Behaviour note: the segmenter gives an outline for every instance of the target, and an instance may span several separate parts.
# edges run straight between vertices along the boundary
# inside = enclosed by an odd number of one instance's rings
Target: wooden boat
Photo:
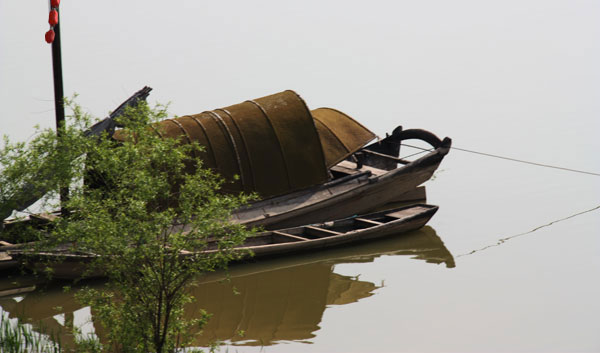
[[[418,186],[429,179],[451,147],[450,138],[442,140],[428,131],[416,129],[407,130],[397,127],[391,135],[378,142],[365,145],[377,136],[351,117],[335,109],[321,108],[311,110],[297,93],[290,90],[222,108],[163,121],[154,126],[159,136],[175,138],[204,145],[206,150],[197,156],[203,160],[204,166],[216,171],[228,181],[222,191],[236,193],[241,191],[258,193],[262,200],[234,212],[232,221],[250,226],[261,226],[267,229],[276,229],[332,220],[370,212],[390,202],[414,199]],[[423,157],[411,162],[398,158],[402,141],[416,138],[432,145],[432,151]],[[117,130],[115,140],[126,139]]]
[[[394,235],[418,229],[424,226],[437,211],[439,207],[425,204],[414,205],[380,212],[333,221],[278,230],[262,232],[248,238],[238,249],[244,254],[242,259],[251,257],[256,258],[272,256],[278,256],[291,253],[328,248]],[[36,251],[25,249],[18,249],[6,251],[9,255],[31,267],[41,269],[50,266],[54,277],[59,278],[78,278],[84,274],[87,266],[98,255],[87,253],[73,252],[69,243],[49,251]],[[216,251],[217,246],[216,242],[209,242],[204,252],[208,253]],[[184,251],[181,256],[186,257],[197,256],[198,252]],[[102,276],[101,271],[86,275],[90,277]]]
[[[423,130],[402,130],[399,126],[392,134],[381,141],[364,147],[329,169],[333,177],[331,181],[297,191],[255,202],[232,213],[232,222],[252,226],[260,226],[266,229],[277,229],[291,227],[349,217],[353,215],[368,213],[392,202],[423,202],[425,198],[425,189],[418,186],[430,179],[451,147],[451,140],[447,138],[441,140],[431,133]],[[400,144],[407,139],[417,139],[427,142],[432,146],[432,150],[420,158],[409,162],[398,158]],[[35,222],[41,222],[37,216]]]
[[[224,186],[224,192],[257,192],[263,199],[233,212],[232,222],[251,226],[261,226],[267,229],[276,229],[326,221],[374,211],[391,202],[425,200],[424,189],[417,187],[430,178],[450,149],[452,141],[448,138],[441,140],[430,132],[418,129],[404,130],[398,126],[391,135],[378,142],[363,147],[375,137],[373,133],[346,114],[331,108],[309,109],[303,99],[293,91],[286,91],[212,111],[165,120],[154,127],[161,136],[180,138],[184,141],[196,141],[207,148],[201,156],[205,166],[218,172],[228,181]],[[415,161],[406,161],[399,158],[400,144],[408,139],[419,139],[433,146],[430,152]],[[90,129],[91,136],[104,131],[114,132],[114,139],[124,138],[115,130],[114,115]],[[22,200],[36,198],[24,191],[17,199],[0,206],[1,210],[21,209],[30,204]],[[123,106],[134,104],[148,95],[150,88],[146,87],[127,99],[115,112],[115,117]]]
[[[451,147],[451,140],[447,138],[441,140],[434,135],[424,130],[403,130],[399,128],[390,136],[379,143],[360,149],[354,156],[358,155],[356,161],[344,160],[330,169],[339,177],[327,183],[288,194],[256,202],[233,213],[232,221],[250,226],[261,226],[267,229],[276,229],[348,217],[369,212],[391,202],[408,201],[423,199],[425,195],[424,188],[417,188],[432,176]],[[382,152],[375,152],[376,147],[388,145],[399,146],[402,141],[414,138],[420,139],[431,144],[434,149],[420,158],[411,162],[400,160],[397,153],[390,152],[390,148],[385,149],[381,148]],[[396,169],[398,163],[404,164]]]
[[[251,250],[255,258],[303,251],[320,249],[379,238],[422,228],[438,210],[438,206],[420,204],[401,208],[378,212],[366,215],[310,225],[263,232],[248,238],[242,248]]]

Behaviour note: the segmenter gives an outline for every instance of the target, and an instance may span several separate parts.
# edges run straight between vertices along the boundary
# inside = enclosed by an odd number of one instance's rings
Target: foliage
[[[0,313],[0,352],[5,353],[56,353],[61,351],[60,342],[54,342],[54,335],[46,335],[42,333],[33,331],[30,325],[24,324],[21,320],[17,319],[10,320]]]
[[[37,128],[37,132],[29,142],[11,142],[7,136],[3,136],[3,144],[0,150],[0,214],[4,219],[22,201],[32,196],[36,200],[41,197],[40,207],[44,209],[56,208],[55,202],[57,198],[59,187],[64,182],[74,180],[84,167],[84,159],[80,157],[94,142],[86,137],[81,133],[90,123],[90,119],[83,113],[79,107],[74,106],[73,115],[78,118],[70,119],[69,127],[64,127],[62,136],[58,139],[54,130]]]
[[[75,327],[73,332],[74,340],[72,346],[64,345],[61,341],[60,337],[61,331],[48,330],[41,322],[37,323],[37,328],[34,329],[32,325],[24,323],[22,319],[18,318],[14,319],[9,319],[0,312],[0,353],[58,353],[63,352],[86,353],[101,353],[103,347],[96,336],[92,334],[84,335]]]
[[[91,120],[75,105],[71,104],[73,115],[58,137],[52,131],[44,130],[27,144],[11,144],[7,139],[0,153],[0,184],[0,201],[9,199],[25,185],[37,189],[52,190],[45,198],[45,204],[51,206],[56,203],[56,197],[61,186],[70,185],[69,200],[63,204],[71,215],[57,219],[43,238],[44,247],[51,248],[59,244],[70,244],[70,252],[90,254],[89,272],[101,272],[109,278],[109,288],[105,291],[89,290],[80,298],[92,307],[108,333],[107,347],[110,351],[133,352],[171,352],[190,338],[185,335],[191,325],[203,325],[207,319],[206,315],[192,321],[183,319],[183,306],[192,299],[185,292],[198,274],[224,267],[241,254],[233,249],[251,233],[242,226],[230,223],[230,211],[246,203],[249,197],[228,195],[218,192],[223,182],[214,172],[202,168],[200,145],[162,137],[155,122],[165,118],[165,108],[151,108],[143,103],[119,117],[119,123],[126,127],[119,131],[119,141],[105,136],[99,139],[86,138],[83,133]]]

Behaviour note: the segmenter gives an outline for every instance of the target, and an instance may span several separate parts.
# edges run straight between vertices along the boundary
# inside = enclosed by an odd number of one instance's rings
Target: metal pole
[[[64,126],[65,118],[64,107],[64,103],[63,99],[64,97],[62,73],[61,43],[60,28],[60,13],[58,7],[55,11],[59,12],[59,22],[54,26],[55,38],[52,44],[52,55],[53,71],[54,87],[55,105],[56,121],[57,133],[60,133],[60,128]]]
[[[62,67],[61,46],[60,25],[61,21],[59,8],[58,7],[54,9],[59,13],[59,21],[54,27],[55,37],[52,43],[52,56],[53,74],[54,86],[55,108],[56,124],[57,134],[60,138],[61,132],[65,125],[64,97]],[[68,189],[68,185],[63,185],[60,189],[60,193],[61,209],[63,216],[67,216],[68,212],[64,206],[64,205],[68,199],[69,190]]]

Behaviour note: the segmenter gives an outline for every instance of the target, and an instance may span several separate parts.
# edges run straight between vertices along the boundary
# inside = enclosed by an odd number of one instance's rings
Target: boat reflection
[[[282,341],[302,341],[314,337],[327,306],[349,304],[374,295],[378,285],[354,277],[341,275],[334,272],[335,264],[370,262],[383,255],[405,255],[434,264],[443,264],[450,269],[455,266],[454,259],[433,228],[426,226],[420,230],[381,240],[353,246],[307,254],[234,265],[229,270],[227,278],[224,274],[212,274],[199,279],[199,285],[191,290],[196,301],[186,306],[186,313],[191,317],[199,312],[200,307],[212,314],[212,318],[193,342],[193,346],[206,346],[216,341],[224,341],[234,345],[270,345]],[[0,299],[0,306],[12,317],[21,317],[35,325],[40,325],[53,332],[65,332],[79,321],[77,311],[89,313],[89,309],[82,308],[74,298],[73,290],[68,293],[62,291],[59,283],[42,290],[26,294],[22,297]],[[94,323],[95,332],[102,338],[103,334],[99,325]],[[62,336],[62,342],[69,342],[69,335]]]

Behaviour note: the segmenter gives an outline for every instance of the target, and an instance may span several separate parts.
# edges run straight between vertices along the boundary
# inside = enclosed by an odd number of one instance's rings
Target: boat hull
[[[430,179],[449,150],[450,141],[421,158],[399,168],[384,173],[380,175],[370,175],[367,169],[362,174],[343,182],[334,181],[323,185],[299,192],[258,202],[233,213],[232,221],[252,227],[261,227],[265,229],[275,229],[291,227],[349,217],[354,215],[367,213],[389,203],[402,200],[403,196],[413,192],[423,183]]]
[[[397,235],[418,229],[424,226],[437,211],[439,207],[421,204],[374,213],[367,215],[305,226],[262,232],[246,239],[245,245],[233,250],[241,252],[239,260],[245,260],[251,258],[264,258],[336,247]],[[94,260],[95,256],[90,254],[73,254],[63,249],[69,249],[70,245],[66,244],[58,249],[43,252],[17,251],[9,253],[28,267],[40,271],[50,270],[54,278],[65,279],[72,279],[84,277],[101,277],[105,275],[101,269],[90,273],[89,263]],[[209,249],[202,252],[182,252],[181,257],[195,257],[201,254],[209,254],[217,250],[213,250]],[[366,227],[362,228],[355,225],[358,221],[367,223]],[[375,220],[387,217],[385,223]],[[213,249],[217,247],[216,242]]]
[[[275,256],[312,250],[318,250],[352,244],[404,233],[422,228],[438,210],[438,206],[422,205],[404,207],[403,209],[416,208],[420,209],[412,215],[397,221],[361,230],[357,230],[348,233],[317,239],[278,244],[271,244],[262,246],[252,247],[253,258],[258,258]],[[293,234],[303,227],[297,227],[275,231],[278,233],[288,233]],[[384,214],[390,211],[383,211],[378,214]]]

